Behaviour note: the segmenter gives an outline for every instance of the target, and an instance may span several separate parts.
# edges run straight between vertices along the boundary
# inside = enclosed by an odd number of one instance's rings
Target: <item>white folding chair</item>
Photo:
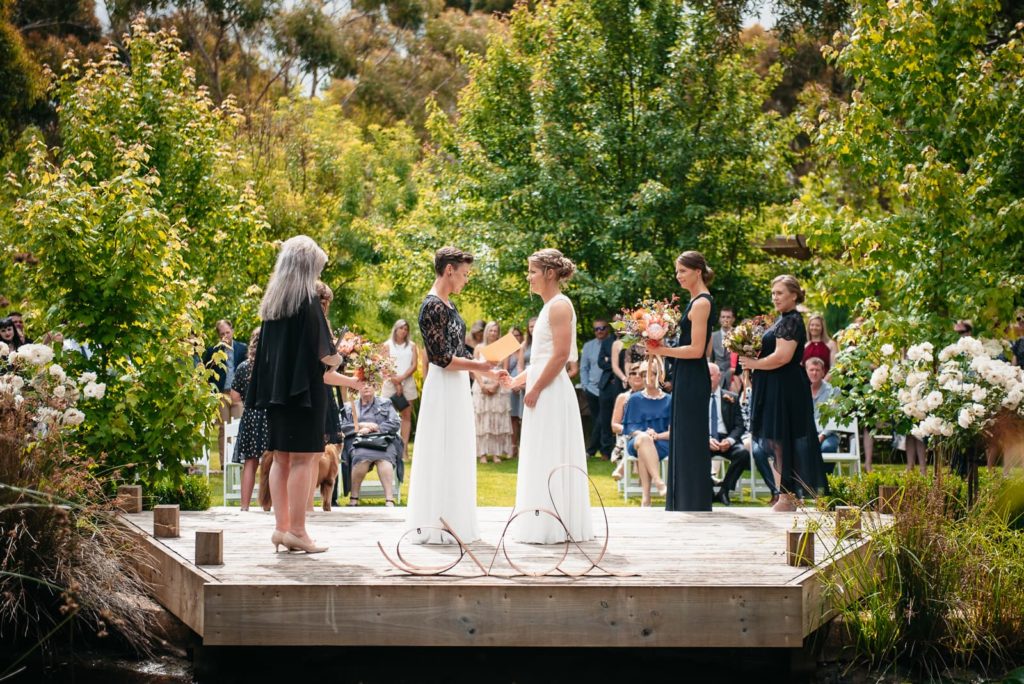
[[[635,456],[623,455],[623,476],[618,482],[618,488],[623,494],[625,502],[632,496],[642,496],[642,487],[639,476],[638,460]],[[668,475],[668,459],[660,459],[660,469],[662,481],[667,481]]]
[[[834,432],[840,435],[840,451],[834,452],[822,453],[823,460],[827,463],[835,463],[836,474],[842,474],[843,466],[847,467],[850,475],[861,475],[861,454],[859,429],[857,420],[854,416],[848,423],[838,423],[830,419],[823,428],[824,432]],[[843,451],[842,444],[844,435],[849,446]]]
[[[222,455],[223,487],[223,501],[225,506],[230,501],[241,501],[241,475],[243,468],[243,464],[231,462],[237,442],[240,420],[231,420],[224,423],[225,447]]]

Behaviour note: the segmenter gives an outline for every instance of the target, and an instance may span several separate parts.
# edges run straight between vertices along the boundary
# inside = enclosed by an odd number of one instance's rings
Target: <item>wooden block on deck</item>
[[[894,514],[898,506],[899,496],[899,487],[894,485],[879,485],[879,493],[877,501],[877,509],[880,513],[887,514]]]
[[[791,566],[814,566],[814,533],[805,529],[792,529],[787,531],[787,563]]]
[[[862,529],[861,510],[859,507],[851,506],[837,506],[835,510],[836,520],[836,532],[839,537],[854,536],[858,535]]]
[[[124,512],[130,514],[142,513],[142,485],[120,485],[117,491],[117,506]]]
[[[197,566],[208,565],[223,565],[223,530],[217,530],[197,530],[195,542],[195,563]]]
[[[153,511],[154,537],[180,537],[180,509],[178,504],[172,505],[160,505],[154,506]]]

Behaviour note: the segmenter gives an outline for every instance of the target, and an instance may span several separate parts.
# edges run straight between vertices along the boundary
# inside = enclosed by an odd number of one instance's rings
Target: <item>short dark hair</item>
[[[723,306],[719,309],[719,313],[729,312],[732,313],[735,317],[735,310],[732,306],[726,305],[727,306]]]
[[[436,251],[434,259],[434,269],[437,276],[443,275],[448,265],[452,265],[456,267],[462,264],[472,264],[474,261],[474,256],[469,253],[455,247],[449,246],[445,246]]]
[[[9,311],[7,315],[8,320],[9,319],[15,316],[24,317],[22,313],[18,311]]]
[[[13,320],[8,316],[0,320],[0,328],[15,327]]]
[[[226,324],[233,332],[233,325],[230,320],[226,319],[221,319],[216,322],[215,326],[215,330],[220,328],[221,324]]]

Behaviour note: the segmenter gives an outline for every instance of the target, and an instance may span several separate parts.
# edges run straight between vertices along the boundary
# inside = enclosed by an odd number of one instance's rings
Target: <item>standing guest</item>
[[[606,320],[599,318],[594,320],[592,326],[594,337],[583,344],[580,356],[580,384],[583,390],[592,421],[591,429],[587,446],[587,457],[593,457],[601,447],[601,435],[599,419],[600,407],[600,384],[604,371],[598,364],[602,342],[611,335],[611,327]]]
[[[513,433],[512,458],[517,458],[519,441],[521,432],[521,422],[523,411],[523,405],[522,401],[523,395],[522,390],[509,392],[510,413]],[[520,350],[508,358],[508,368],[509,376],[513,378],[520,374],[519,364],[524,338],[522,330],[514,325],[509,331],[520,345]]]
[[[264,452],[269,451],[269,432],[266,409],[257,407],[243,408],[236,447],[233,453],[232,462],[243,464],[241,483],[241,511],[248,511],[255,483],[256,471]],[[241,404],[245,399],[250,381],[252,365],[258,346],[260,329],[256,328],[252,333],[248,346],[247,358],[236,368],[234,379],[230,390],[232,401]]]
[[[616,341],[611,335],[601,340],[597,364],[601,371],[601,377],[598,384],[599,388],[599,410],[595,418],[599,440],[598,449],[604,459],[610,459],[615,447],[615,436],[611,428],[611,417],[616,399],[626,387],[615,371],[615,345]]]
[[[466,348],[470,354],[474,354],[476,347],[484,341],[484,330],[486,326],[486,322],[482,320],[477,320],[472,325],[466,336]]]
[[[715,362],[708,362],[712,390],[709,406],[709,442],[711,456],[722,456],[730,461],[730,465],[719,487],[719,491],[713,495],[713,501],[717,501],[727,506],[731,505],[729,494],[736,486],[745,470],[749,469],[751,456],[742,439],[745,430],[743,417],[738,395],[730,391],[722,389],[720,381],[721,370]]]
[[[486,373],[476,372],[473,390],[473,400],[475,413],[477,454],[480,463],[485,463],[490,455],[493,463],[499,463],[502,456],[510,456],[512,452],[512,425],[510,412],[509,391]],[[480,360],[484,360],[484,350],[501,337],[500,327],[496,321],[490,321],[485,326],[482,343],[477,345],[474,357]],[[502,369],[508,371],[508,358],[499,364]]]
[[[419,325],[426,355],[431,367],[424,383],[413,470],[408,497],[407,528],[419,531],[411,541],[415,543],[451,544],[456,540],[440,530],[439,518],[443,517],[465,544],[480,537],[476,511],[476,464],[474,458],[476,439],[472,397],[469,382],[469,372],[494,373],[486,360],[474,360],[466,347],[466,325],[449,297],[462,291],[468,281],[473,255],[449,245],[436,251],[434,262],[435,280],[420,309]]]
[[[961,337],[971,336],[973,333],[973,325],[971,321],[967,319],[960,319],[955,322],[954,327],[954,332]]]
[[[660,462],[669,456],[670,425],[672,414],[672,397],[660,389],[661,361],[656,357],[639,364],[639,372],[644,381],[644,389],[631,394],[625,404],[621,422],[622,434],[626,436],[625,454],[637,459],[642,492],[641,507],[650,507],[652,485],[660,496],[666,496],[667,487],[660,477]]]
[[[233,326],[229,321],[222,319],[217,322],[216,331],[220,341],[216,344],[207,348],[202,359],[204,366],[214,371],[210,381],[214,388],[221,395],[218,420],[218,443],[222,466],[225,443],[224,425],[227,421],[240,418],[242,411],[242,405],[233,401],[230,394],[230,390],[233,384],[236,369],[248,356],[248,345],[233,339]]]
[[[402,443],[407,449],[412,425],[412,402],[419,396],[414,375],[419,365],[419,351],[417,345],[411,340],[409,323],[404,319],[399,319],[393,326],[390,337],[385,344],[391,357],[395,360],[396,375],[385,381],[381,391],[381,397],[388,399],[396,396],[401,397],[397,405],[402,407],[398,411],[402,421],[401,430]]]
[[[666,506],[667,511],[710,511],[712,507],[712,488],[709,443],[709,402],[712,388],[707,358],[711,335],[711,320],[713,300],[707,288],[715,275],[701,253],[693,250],[682,253],[675,262],[676,280],[691,296],[680,321],[678,342],[675,347],[649,347],[648,353],[673,359],[673,409],[670,444],[669,479]]]
[[[27,337],[24,328],[23,314],[14,310],[8,313],[7,319],[10,319],[14,326],[16,335],[19,341],[19,346],[33,342],[32,338]]]
[[[623,477],[625,464],[624,459],[625,454],[626,438],[624,434],[623,416],[626,403],[633,394],[642,390],[645,385],[645,375],[640,372],[640,363],[632,362],[627,364],[627,378],[628,386],[626,391],[620,394],[615,403],[611,419],[611,428],[616,437],[616,445],[611,459],[619,462],[612,474],[613,480],[619,480]]]
[[[576,266],[558,250],[549,248],[536,251],[528,259],[528,281],[531,293],[539,295],[544,303],[538,318],[533,353],[533,363],[527,374],[518,376],[514,383],[525,388],[523,429],[516,489],[515,510],[528,512],[515,519],[510,528],[514,539],[525,543],[548,544],[565,542],[567,535],[576,542],[593,539],[585,442],[575,388],[566,370],[566,362],[579,360],[576,340],[576,315],[572,303],[561,291],[561,285],[573,275]],[[532,513],[538,509],[555,509],[561,520]],[[506,375],[501,382],[507,386],[513,383]]]
[[[286,240],[283,244],[260,306],[261,325],[260,340],[252,367],[245,406],[266,409],[269,429],[269,447],[274,456],[270,485],[275,517],[274,545],[312,553],[324,552],[326,548],[316,544],[306,530],[305,516],[313,472],[324,449],[327,402],[326,384],[360,388],[363,384],[334,370],[342,360],[336,349],[317,294],[316,283],[328,257],[311,238],[301,235]]]
[[[731,370],[731,353],[724,343],[732,332],[735,321],[735,311],[730,307],[726,306],[719,311],[719,329],[712,333],[711,344],[708,358],[719,367],[722,379],[726,380],[726,374]]]
[[[22,344],[20,336],[18,334],[17,329],[12,319],[8,317],[0,320],[0,341],[6,344],[10,351],[16,351]]]
[[[761,358],[740,357],[740,362],[745,369],[751,369],[753,386],[751,416],[751,430],[754,440],[765,440],[773,453],[778,487],[783,495],[773,507],[775,511],[790,512],[796,509],[795,496],[815,496],[828,490],[815,422],[809,379],[801,364],[802,353],[806,339],[805,327],[796,306],[804,301],[805,295],[796,278],[790,275],[780,275],[773,280],[771,294],[774,305],[780,316],[763,336]]]
[[[341,410],[341,427],[346,438],[343,457],[351,473],[350,507],[358,506],[361,484],[371,469],[376,468],[378,476],[384,490],[386,508],[395,506],[394,488],[397,471],[401,482],[402,457],[405,443],[399,438],[401,420],[392,403],[386,399],[375,396],[375,388],[367,383],[359,392],[358,402],[345,402]]]
[[[824,360],[816,356],[805,360],[805,368],[810,381],[815,423],[817,428],[819,444],[822,453],[834,453],[838,449],[839,443],[838,435],[833,431],[827,431],[823,429],[823,425],[820,415],[820,408],[838,395],[839,391],[824,379],[826,372],[826,365]]]
[[[809,358],[819,358],[823,361],[826,377],[834,363],[835,357],[838,352],[838,346],[829,334],[823,316],[816,314],[808,318],[807,329],[808,340],[804,346],[801,360],[805,367]]]

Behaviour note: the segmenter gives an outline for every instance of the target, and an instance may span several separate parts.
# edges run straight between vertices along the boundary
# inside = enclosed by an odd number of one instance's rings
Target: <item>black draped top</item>
[[[323,365],[320,360],[335,353],[329,328],[318,300],[312,297],[296,313],[287,318],[263,321],[256,357],[252,365],[250,381],[245,403],[247,407],[265,407],[275,406],[308,407],[313,406],[312,393],[317,392],[324,396]]]
[[[449,305],[435,295],[429,293],[421,305],[418,319],[421,335],[429,362],[443,368],[448,366],[454,357],[473,358],[465,344],[466,326],[454,304]]]

